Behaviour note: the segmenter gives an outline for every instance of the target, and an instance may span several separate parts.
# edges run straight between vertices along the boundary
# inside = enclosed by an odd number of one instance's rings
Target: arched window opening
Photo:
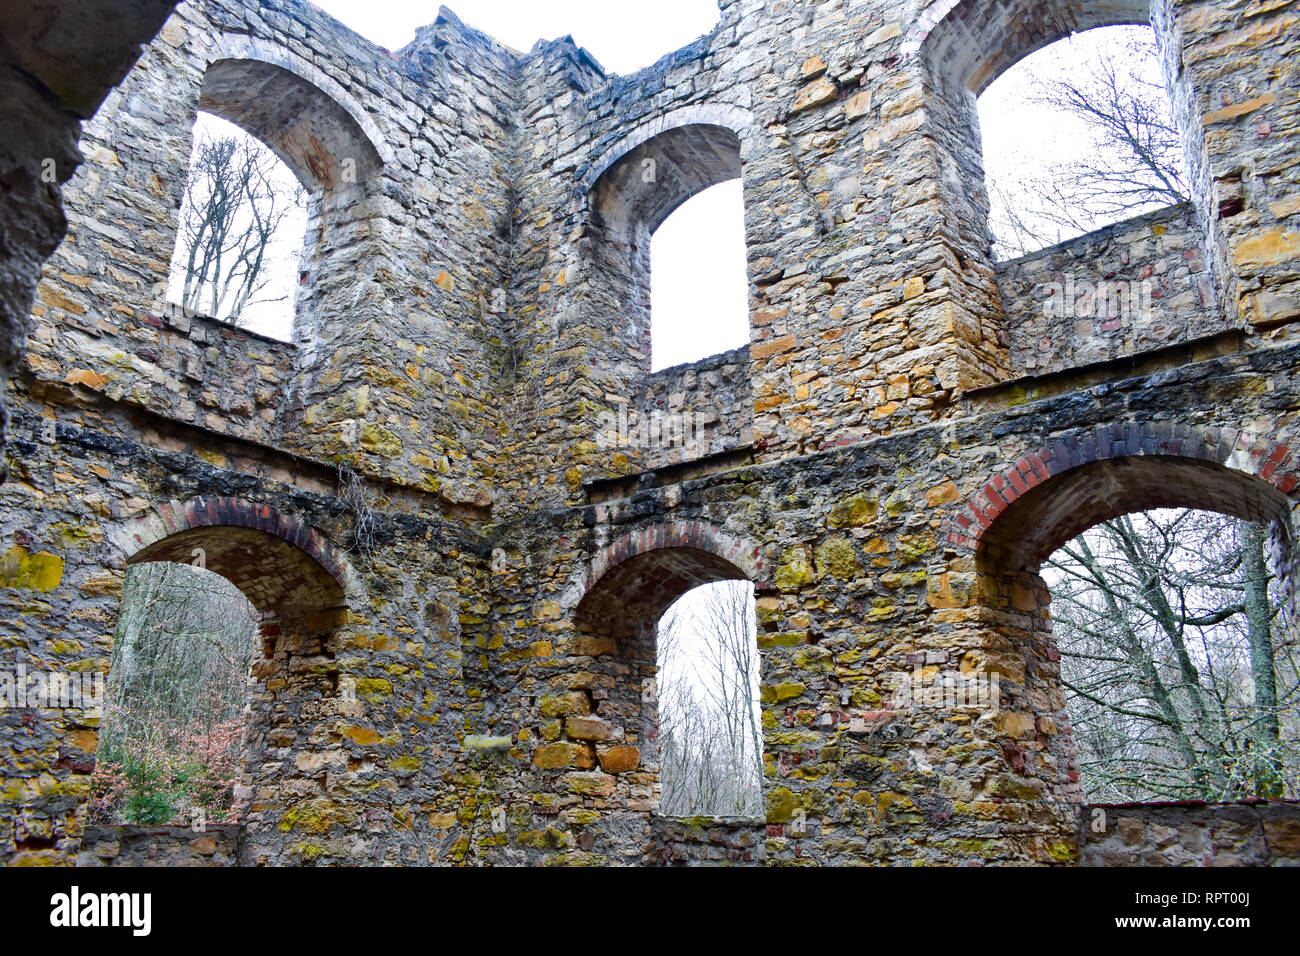
[[[250,668],[261,615],[235,585],[213,571],[161,560],[131,566],[125,579],[108,680],[94,779],[93,813],[94,823],[197,826],[235,821],[234,789],[241,771],[244,738],[247,727]]]
[[[1183,149],[1163,79],[1154,30],[1149,26],[1106,26],[1083,32],[1051,44],[1025,57],[985,88],[978,103],[995,259],[1016,258],[1156,209],[1191,200]]]
[[[592,304],[617,316],[629,358],[642,368],[655,371],[745,345],[748,340],[748,308],[740,138],[733,128],[709,122],[686,122],[646,138],[638,131],[600,160],[589,175],[593,227],[603,240],[592,251],[591,271],[600,275],[600,296]]]
[[[659,737],[661,768],[661,813],[671,816],[702,816],[761,819],[763,812],[762,781],[762,736],[759,691],[760,674],[753,585],[747,581],[724,581],[696,587],[675,602],[659,621],[657,648],[659,675]]]
[[[1289,620],[1281,575],[1271,564],[1269,527],[1215,512],[1163,509],[1122,516],[1096,526],[1058,549],[1044,565],[1043,576],[1051,591],[1054,634],[1084,799],[1092,803],[1183,799],[1219,801],[1249,797],[1296,798],[1300,789],[1300,674],[1293,621]]]
[[[593,657],[583,664],[582,684],[600,690],[570,701],[540,701],[540,718],[561,706],[583,718],[539,729],[541,739],[566,738],[538,747],[535,767],[602,767],[616,799],[666,815],[761,818],[761,735],[754,581],[764,574],[758,547],[696,522],[644,529],[609,544],[592,567],[589,586],[574,610],[575,637],[570,652]]]
[[[130,571],[121,600],[109,700],[120,704],[116,728],[110,711],[96,784],[100,818],[182,823],[238,822],[256,828],[265,822],[245,796],[284,785],[285,764],[262,759],[295,699],[354,699],[355,682],[333,666],[318,667],[324,646],[348,625],[348,586],[356,579],[346,559],[315,529],[267,505],[234,498],[202,497],[161,505],[113,535]],[[129,784],[137,787],[134,802],[124,808],[121,802]]]
[[[742,184],[738,178],[711,187],[694,196],[672,213],[654,233],[651,248],[651,329],[652,371],[691,362],[749,344],[748,301]]]
[[[196,119],[190,165],[169,277],[169,300],[187,310],[285,341],[291,338],[299,263],[307,225],[308,205],[304,188],[289,167],[266,145],[231,122],[201,110]]]
[[[1061,436],[994,478],[955,524],[968,527],[976,543],[978,592],[990,608],[981,655],[997,662],[1009,770],[1028,774],[1059,799],[1113,801],[1160,799],[1228,800],[1253,795],[1278,796],[1295,791],[1296,617],[1295,480],[1288,446],[1230,428],[1129,424]],[[1276,695],[1267,687],[1270,657]]]

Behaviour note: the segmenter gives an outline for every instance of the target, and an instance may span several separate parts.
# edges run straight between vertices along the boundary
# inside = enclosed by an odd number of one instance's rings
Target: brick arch
[[[934,72],[978,95],[1005,71],[1026,56],[1071,34],[1099,27],[1151,23],[1151,0],[934,0],[926,6],[908,30],[900,51],[905,58],[923,58]]]
[[[753,120],[748,111],[725,105],[699,105],[680,108],[639,126],[610,147],[582,176],[579,189],[602,219],[622,232],[643,226],[652,234],[679,206],[706,188],[742,176],[741,137]],[[645,178],[652,162],[653,177]]]
[[[155,507],[150,513],[117,530],[109,539],[128,565],[154,561],[193,562],[195,549],[202,549],[206,568],[232,581],[262,613],[270,615],[313,614],[342,608],[361,597],[360,580],[348,561],[319,531],[271,506],[237,498],[200,496],[183,503],[175,501]]]
[[[348,181],[363,182],[375,176],[394,156],[379,128],[358,101],[333,79],[305,60],[277,44],[255,37],[239,34],[218,35],[208,55],[198,107],[229,120],[264,142],[294,172],[307,190],[328,189]]]
[[[565,604],[572,609],[577,623],[616,636],[632,636],[655,624],[676,598],[697,586],[724,580],[749,580],[760,585],[767,579],[768,565],[760,546],[748,539],[724,531],[706,522],[670,520],[627,533],[600,550],[585,568],[580,579],[570,588]]]
[[[1086,529],[1120,514],[1166,507],[1211,509],[1250,520],[1270,521],[1291,507],[1289,498],[1300,485],[1300,458],[1288,443],[1244,429],[1130,422],[1071,432],[1019,458],[975,493],[954,518],[947,537],[950,546],[981,552],[997,547],[1007,562],[1025,564],[1030,570],[1055,549]]]

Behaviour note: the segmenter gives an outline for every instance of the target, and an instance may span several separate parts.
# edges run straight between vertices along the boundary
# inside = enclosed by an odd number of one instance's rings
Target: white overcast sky
[[[540,39],[554,39],[568,35],[591,52],[608,71],[624,74],[636,71],[710,31],[720,18],[716,0],[655,0],[646,4],[621,0],[466,0],[445,5],[462,21],[510,47],[526,52]],[[415,0],[319,0],[314,4],[379,45],[396,51],[414,39],[416,28],[435,21],[440,4]]]

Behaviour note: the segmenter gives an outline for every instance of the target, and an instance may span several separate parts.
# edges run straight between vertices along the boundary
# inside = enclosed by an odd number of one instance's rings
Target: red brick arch
[[[1267,520],[1288,506],[1288,498],[1300,485],[1300,458],[1289,444],[1242,428],[1127,422],[1070,432],[1023,456],[983,485],[956,515],[947,536],[950,546],[977,551],[992,541],[1018,539],[1012,550],[1025,557],[1056,547],[1099,522],[1119,514],[1161,507],[1186,507],[1216,510],[1255,520]]]
[[[183,503],[175,501],[154,507],[151,512],[121,528],[112,540],[128,565],[158,560],[192,564],[195,549],[203,549],[205,566],[235,583],[263,612],[292,610],[319,611],[343,606],[360,593],[359,579],[344,556],[317,530],[267,504],[256,503],[233,497],[199,496]]]
[[[696,586],[723,580],[749,580],[761,585],[766,579],[768,564],[759,545],[749,539],[732,534],[706,522],[669,520],[626,533],[599,551],[570,590],[566,602],[573,609],[578,622],[617,634],[631,633],[644,626],[653,626],[673,601]]]

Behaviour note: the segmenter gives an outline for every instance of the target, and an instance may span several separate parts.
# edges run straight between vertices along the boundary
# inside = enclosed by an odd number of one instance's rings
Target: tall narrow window
[[[652,366],[655,371],[748,345],[749,337],[744,216],[741,180],[732,180],[711,187],[693,197],[667,218],[654,234],[651,249],[652,318]]]
[[[277,339],[290,339],[298,263],[306,228],[307,206],[303,188],[288,167],[265,145],[232,123],[200,111],[194,129],[193,148],[169,280],[169,300],[185,308]]]
[[[725,581],[699,586],[678,599],[663,616],[658,627],[659,695],[659,731],[662,787],[661,812],[667,816],[762,817],[762,737],[759,701],[759,670],[753,585],[746,581]]]

